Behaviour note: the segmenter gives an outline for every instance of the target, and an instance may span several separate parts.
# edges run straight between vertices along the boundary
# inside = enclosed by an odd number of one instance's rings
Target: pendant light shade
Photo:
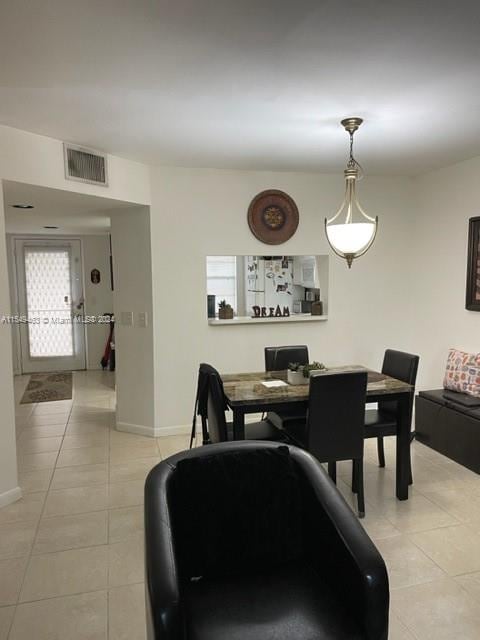
[[[370,245],[375,234],[375,225],[372,223],[352,223],[350,224],[334,224],[327,227],[327,234],[329,242],[342,254],[358,254]]]
[[[356,182],[364,176],[360,165],[353,156],[353,135],[364,120],[358,118],[347,118],[340,123],[350,135],[350,156],[344,173],[346,183],[344,199],[339,209],[333,217],[325,220],[325,229],[328,242],[335,253],[346,260],[349,268],[351,267],[353,260],[364,254],[371,247],[376,235],[378,222],[378,218],[373,218],[366,214],[358,201],[356,194]]]

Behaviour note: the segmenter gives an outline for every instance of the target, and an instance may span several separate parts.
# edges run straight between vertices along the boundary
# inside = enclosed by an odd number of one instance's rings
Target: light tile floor
[[[188,446],[188,435],[154,440],[113,430],[115,397],[112,374],[100,372],[74,373],[74,400],[25,406],[18,404],[29,376],[15,378],[19,476],[24,497],[18,502],[0,510],[0,640],[145,640],[143,566],[143,483],[148,470],[160,460]],[[480,477],[416,442],[412,446],[415,485],[407,502],[398,502],[394,496],[394,440],[386,439],[387,469],[377,467],[374,440],[366,443],[365,478],[367,515],[362,523],[387,561],[391,587],[391,613],[390,640],[477,640],[480,636]],[[339,464],[338,486],[350,505],[356,504],[349,488],[350,464]]]

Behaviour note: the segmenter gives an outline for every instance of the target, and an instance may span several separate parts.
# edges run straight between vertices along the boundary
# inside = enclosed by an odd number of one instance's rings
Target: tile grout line
[[[77,591],[69,593],[49,596],[42,598],[35,598],[19,603],[19,606],[47,601],[55,600],[61,598],[77,597],[85,594],[89,594],[103,592],[107,592],[109,588],[103,588],[101,589],[92,589],[85,591]],[[139,582],[137,583],[130,583],[133,584],[143,584],[143,582]],[[129,585],[121,585],[124,586],[131,586]]]

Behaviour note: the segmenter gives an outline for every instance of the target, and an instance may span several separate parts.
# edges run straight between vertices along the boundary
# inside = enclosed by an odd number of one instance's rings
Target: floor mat
[[[72,372],[51,372],[49,373],[35,373],[31,375],[28,385],[22,397],[20,404],[36,403],[63,400],[72,399]]]

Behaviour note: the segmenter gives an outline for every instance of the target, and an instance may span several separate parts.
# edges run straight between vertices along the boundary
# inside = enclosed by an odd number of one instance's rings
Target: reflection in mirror
[[[206,260],[207,282],[207,313],[209,320],[254,319],[272,318],[272,320],[288,317],[300,319],[312,315],[325,317],[327,313],[328,279],[328,255],[276,256],[249,256],[208,256]]]

